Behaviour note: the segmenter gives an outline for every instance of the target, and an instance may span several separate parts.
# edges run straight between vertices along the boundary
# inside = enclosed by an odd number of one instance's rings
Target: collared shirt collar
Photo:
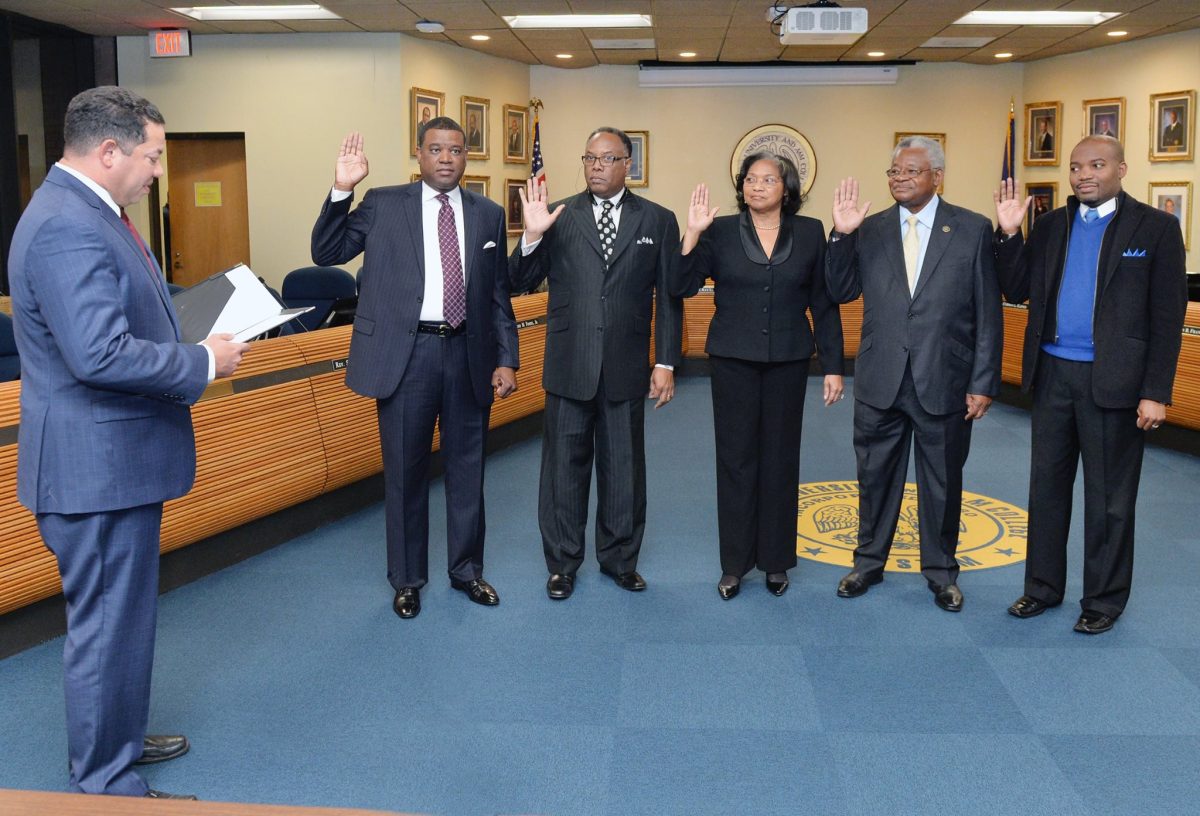
[[[56,166],[80,181],[91,190],[120,217],[121,209],[112,198],[109,192],[88,176],[77,170],[61,162],[56,162]]]
[[[932,231],[940,198],[936,193],[930,200],[918,213],[913,213],[902,205],[898,206],[901,226],[905,223],[909,217],[915,215],[918,219],[918,223],[924,226],[929,230]]]
[[[422,182],[422,201],[428,202],[436,200],[437,196],[443,194],[423,181]],[[457,186],[446,193],[452,203],[456,204],[460,204],[462,200],[460,187]]]
[[[1096,211],[1099,218],[1104,218],[1116,211],[1117,205],[1117,198],[1113,197],[1096,207],[1091,207],[1081,202],[1079,206],[1079,211],[1080,217],[1083,217],[1087,211],[1094,209]]]
[[[602,203],[607,200],[613,204],[614,209],[620,208],[627,190],[624,186],[616,194],[606,199],[599,198],[593,194],[589,194],[590,196],[593,208],[597,208],[602,207]]]

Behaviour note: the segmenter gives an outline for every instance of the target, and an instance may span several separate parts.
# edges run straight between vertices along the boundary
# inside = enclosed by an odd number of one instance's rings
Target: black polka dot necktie
[[[616,235],[616,226],[612,217],[613,203],[607,200],[602,202],[602,212],[598,224],[600,241],[605,261],[609,260],[612,254]]]

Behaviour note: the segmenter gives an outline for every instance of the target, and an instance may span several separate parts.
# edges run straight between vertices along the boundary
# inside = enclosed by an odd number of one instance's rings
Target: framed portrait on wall
[[[649,136],[648,131],[625,131],[631,141],[631,150],[630,165],[626,177],[626,187],[646,187],[649,183],[649,169],[648,165],[649,157]]]
[[[1059,125],[1061,121],[1062,102],[1038,102],[1025,104],[1025,131],[1023,164],[1027,166],[1055,166],[1059,164],[1060,132]]]
[[[486,176],[463,175],[461,182],[461,186],[465,189],[485,197],[489,197],[490,177]]]
[[[519,235],[524,231],[523,221],[523,210],[520,198],[520,191],[525,189],[526,183],[524,179],[506,179],[504,203],[506,216],[506,230],[508,235]]]
[[[504,158],[505,162],[526,163],[530,160],[529,149],[529,138],[528,109],[524,107],[505,104],[504,109],[504,135],[505,147]]]
[[[894,132],[894,138],[893,147],[899,144],[900,140],[904,138],[918,136],[925,137],[937,142],[945,154],[947,143],[945,133],[927,132]],[[944,175],[943,182],[936,191],[938,195],[944,195]]]
[[[467,96],[461,96],[461,118],[460,123],[464,131],[467,150],[468,159],[489,159],[490,132],[489,123],[490,100],[486,99]]]
[[[415,172],[411,174],[410,181],[413,182],[419,182],[422,178],[422,174],[419,172]]]
[[[1057,182],[1025,183],[1025,195],[1032,198],[1027,214],[1025,230],[1027,236],[1030,232],[1034,223],[1037,219],[1053,210],[1057,205]]]
[[[1084,127],[1083,136],[1098,135],[1110,136],[1124,143],[1125,114],[1124,116],[1125,98],[1118,98],[1083,100],[1084,118]]]
[[[1195,141],[1195,89],[1151,95],[1151,124],[1149,161],[1154,162],[1181,161],[1192,161]]]
[[[418,130],[421,125],[443,114],[445,93],[412,87],[410,92],[411,154],[416,156],[418,147]]]
[[[1192,181],[1179,181],[1177,182],[1149,182],[1148,201],[1150,205],[1159,210],[1172,215],[1179,221],[1183,236],[1185,250],[1190,250],[1190,220],[1192,193]]]

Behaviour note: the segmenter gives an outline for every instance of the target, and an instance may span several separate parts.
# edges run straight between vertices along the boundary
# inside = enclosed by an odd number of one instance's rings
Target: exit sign
[[[151,58],[178,57],[184,57],[191,56],[190,37],[190,31],[181,29],[161,30],[148,32]]]

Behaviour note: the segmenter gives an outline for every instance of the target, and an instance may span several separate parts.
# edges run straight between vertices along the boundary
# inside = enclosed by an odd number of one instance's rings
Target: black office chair
[[[0,381],[10,381],[20,379],[20,361],[15,341],[12,318],[8,314],[0,313]]]
[[[355,278],[348,272],[338,267],[311,266],[294,270],[285,276],[282,286],[282,299],[288,308],[315,307],[312,311],[298,317],[290,325],[297,323],[310,331],[335,325],[343,325],[352,321],[357,304],[357,290]]]

